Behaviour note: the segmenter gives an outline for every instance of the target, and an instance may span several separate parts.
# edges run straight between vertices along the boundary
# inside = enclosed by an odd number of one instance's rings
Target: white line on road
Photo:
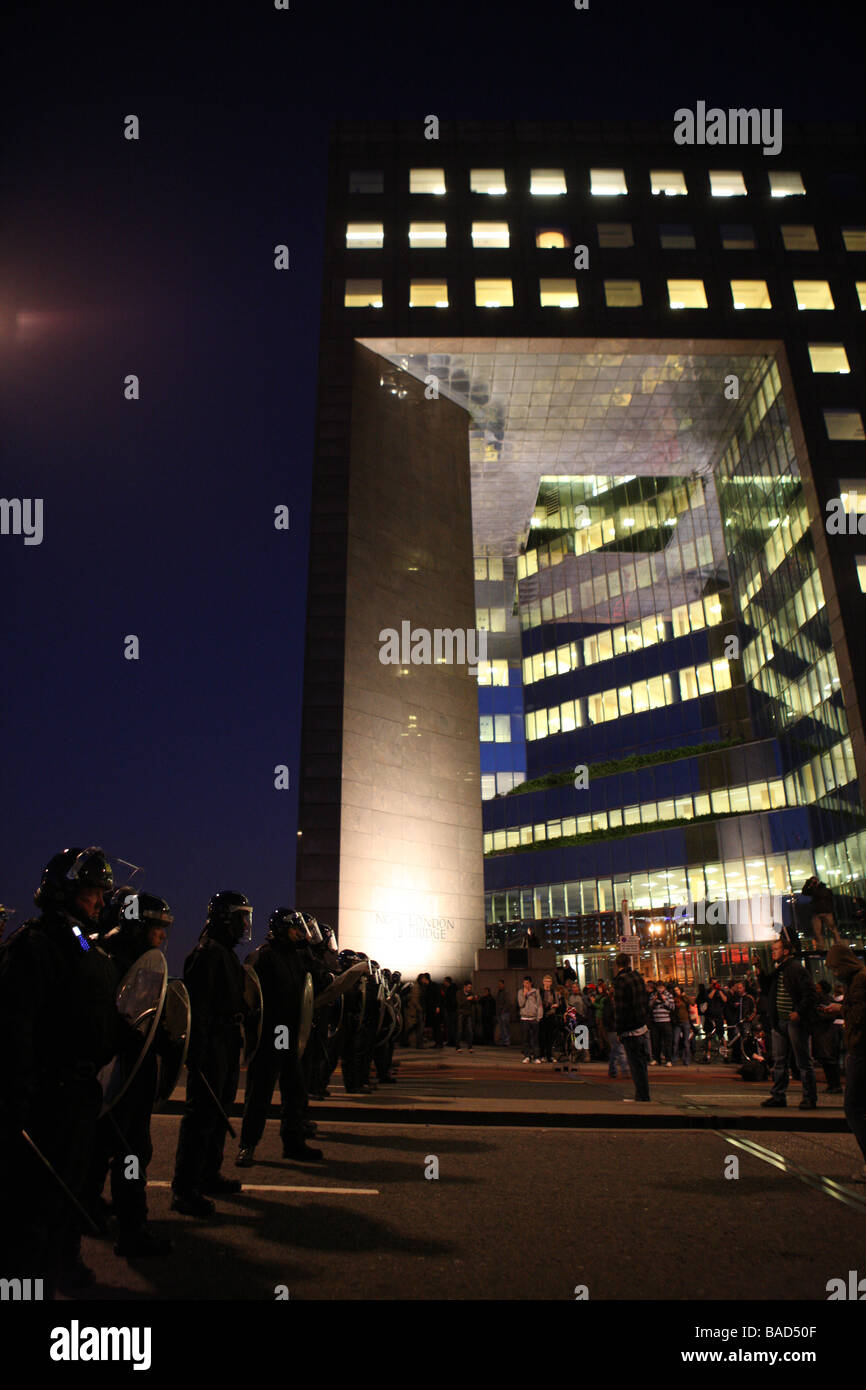
[[[333,1195],[380,1195],[379,1189],[340,1188],[336,1187],[314,1186],[272,1185],[242,1183],[242,1192],[251,1191],[307,1193],[315,1193]],[[167,1181],[148,1181],[147,1186],[151,1188],[171,1189],[171,1183]],[[237,1196],[241,1194],[225,1194]]]

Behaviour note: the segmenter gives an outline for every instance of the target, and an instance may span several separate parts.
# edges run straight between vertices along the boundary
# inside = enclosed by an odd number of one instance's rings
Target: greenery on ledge
[[[634,754],[620,759],[604,761],[588,764],[589,777],[602,777],[678,760],[683,758],[725,749],[752,741],[739,737],[725,740],[705,743],[643,754]],[[574,767],[564,771],[551,773],[522,783],[507,792],[506,797],[562,785],[569,785],[574,783]]]

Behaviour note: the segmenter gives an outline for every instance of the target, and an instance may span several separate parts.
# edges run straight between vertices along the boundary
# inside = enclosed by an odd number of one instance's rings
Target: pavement
[[[490,1048],[467,1053],[399,1052],[399,1082],[363,1096],[347,1096],[335,1078],[330,1099],[313,1105],[325,1162],[307,1165],[282,1160],[275,1110],[251,1169],[235,1168],[236,1143],[227,1141],[223,1172],[244,1182],[240,1196],[218,1200],[215,1216],[204,1221],[171,1213],[169,1188],[179,1127],[177,1100],[153,1120],[154,1157],[149,1170],[150,1223],[176,1243],[170,1258],[132,1261],[114,1257],[111,1238],[83,1240],[83,1256],[98,1276],[87,1300],[553,1300],[574,1301],[580,1291],[601,1300],[826,1300],[828,1281],[862,1265],[866,1220],[866,1185],[851,1180],[863,1162],[836,1097],[821,1096],[818,1112],[799,1112],[800,1086],[791,1085],[793,1110],[760,1112],[768,1086],[745,1087],[732,1068],[652,1069],[650,1105],[624,1105],[631,1083],[608,1080],[602,1064],[583,1065],[575,1075],[520,1063],[519,1053]],[[760,1121],[770,1116],[776,1127],[771,1135]]]

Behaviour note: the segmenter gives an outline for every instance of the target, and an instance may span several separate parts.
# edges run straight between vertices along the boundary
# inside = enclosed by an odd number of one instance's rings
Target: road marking
[[[242,1183],[242,1192],[251,1191],[276,1192],[313,1193],[332,1195],[380,1195],[379,1189],[346,1188],[318,1186],[272,1185]],[[154,1188],[171,1189],[171,1183],[167,1181],[148,1181],[147,1187]],[[242,1194],[234,1193],[225,1196],[237,1196]]]

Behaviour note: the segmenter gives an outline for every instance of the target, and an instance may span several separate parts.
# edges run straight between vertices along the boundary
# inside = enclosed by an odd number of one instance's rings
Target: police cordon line
[[[33,899],[39,911],[0,945],[0,1226],[8,1272],[44,1281],[46,1295],[75,1291],[94,1281],[81,1256],[81,1234],[107,1234],[112,1210],[101,1195],[109,1173],[118,1257],[168,1256],[173,1246],[148,1227],[146,1180],[151,1155],[150,1116],[168,1102],[186,1069],[186,1093],[172,1183],[172,1210],[203,1219],[215,1212],[214,1198],[239,1193],[242,1183],[221,1173],[226,1137],[239,1138],[231,1119],[243,1054],[248,1070],[236,1165],[251,1168],[277,1081],[281,1093],[280,1133],[285,1160],[320,1163],[324,1153],[307,1142],[317,1131],[309,1112],[310,1097],[322,1099],[338,1063],[347,1092],[369,1092],[372,1067],[379,1081],[392,1082],[393,1050],[403,1027],[403,999],[411,985],[360,952],[339,949],[333,929],[291,906],[274,909],[264,942],[242,963],[237,948],[252,941],[252,905],[243,893],[222,890],[211,897],[198,943],[185,961],[183,979],[170,979],[163,948],[174,919],[167,901],[132,884],[139,871],[94,846],[66,849],[49,860]]]

